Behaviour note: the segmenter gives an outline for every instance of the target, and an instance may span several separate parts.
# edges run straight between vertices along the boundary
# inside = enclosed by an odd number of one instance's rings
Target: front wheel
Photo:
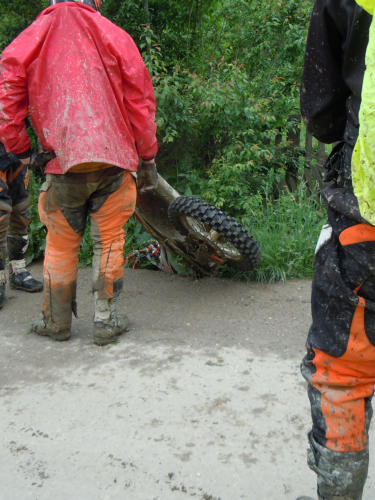
[[[168,206],[168,216],[170,221],[179,232],[189,235],[203,242],[213,253],[211,256],[213,260],[221,260],[222,263],[228,263],[245,270],[250,270],[257,266],[261,259],[261,252],[257,242],[240,223],[226,214],[216,207],[198,198],[190,196],[179,196]]]

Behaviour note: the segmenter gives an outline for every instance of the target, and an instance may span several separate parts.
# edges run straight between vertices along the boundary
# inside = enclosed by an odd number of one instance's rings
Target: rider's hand
[[[11,153],[9,153],[3,152],[5,153],[0,153],[0,171],[5,172],[9,169],[13,167],[17,167],[20,165],[20,161],[22,161],[17,158],[17,156]]]
[[[141,164],[138,169],[137,176],[137,188],[139,194],[143,194],[152,192],[156,189],[158,180],[156,165],[154,159],[150,160],[142,160]]]

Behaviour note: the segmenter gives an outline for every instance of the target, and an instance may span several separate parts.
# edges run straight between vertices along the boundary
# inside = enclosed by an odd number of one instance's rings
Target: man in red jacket
[[[113,341],[127,329],[127,317],[117,314],[115,304],[122,287],[124,233],[123,226],[134,212],[136,200],[136,185],[132,173],[137,171],[138,192],[154,189],[158,180],[154,158],[157,151],[155,116],[156,106],[151,78],[130,35],[99,14],[100,0],[82,0],[78,1],[52,0],[50,6],[4,50],[1,60],[0,89],[0,138],[7,151],[24,156],[30,146],[24,121],[28,114],[44,150],[56,152],[56,158],[49,162],[46,169],[47,177],[39,199],[39,214],[48,231],[43,274],[44,278],[43,320],[33,323],[32,330],[39,335],[49,336],[57,340],[67,340],[70,336],[72,312],[76,313],[76,286],[79,249],[89,215],[94,248],[93,263],[93,286],[95,305],[93,333],[95,343],[102,345]],[[139,158],[143,159],[138,169]]]

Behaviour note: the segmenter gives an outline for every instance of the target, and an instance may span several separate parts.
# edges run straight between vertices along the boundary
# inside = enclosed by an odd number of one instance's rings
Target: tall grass
[[[257,214],[247,220],[246,226],[258,242],[262,252],[262,260],[259,266],[251,273],[251,277],[257,281],[270,282],[295,278],[304,278],[311,277],[313,273],[314,251],[321,227],[325,220],[325,211],[317,196],[308,195],[305,185],[301,181],[296,192],[292,193],[285,192],[275,201],[265,199],[265,206]]]

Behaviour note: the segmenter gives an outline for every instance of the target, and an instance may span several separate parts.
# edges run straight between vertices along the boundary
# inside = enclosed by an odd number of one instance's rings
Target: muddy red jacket
[[[3,52],[1,59],[0,88],[0,141],[4,143],[7,151],[20,154],[28,150],[30,145],[25,126],[25,119],[29,113],[34,128],[45,150],[56,152],[57,157],[48,164],[46,173],[64,173],[74,165],[89,162],[105,162],[134,172],[137,168],[139,158],[152,158],[157,151],[155,116],[155,100],[151,79],[138,50],[130,36],[99,13],[86,5],[68,2],[55,5],[44,10],[31,25],[16,38]]]

